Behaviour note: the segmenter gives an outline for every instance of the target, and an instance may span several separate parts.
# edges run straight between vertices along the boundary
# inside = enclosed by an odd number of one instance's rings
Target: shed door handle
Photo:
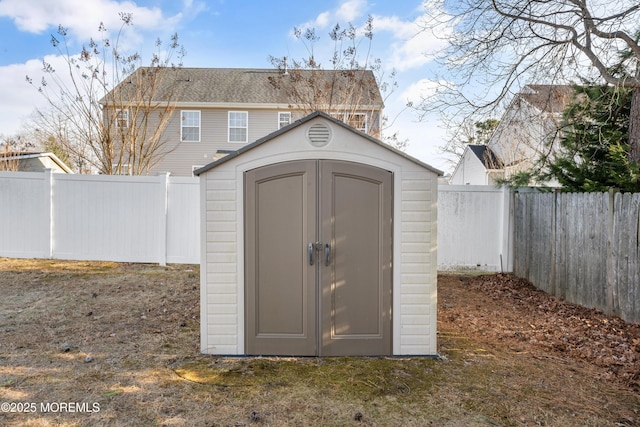
[[[325,253],[325,266],[329,266],[330,262],[330,256],[331,248],[329,243],[325,243],[324,251]]]
[[[309,265],[313,265],[314,263],[314,243],[309,243],[308,246],[308,257]]]

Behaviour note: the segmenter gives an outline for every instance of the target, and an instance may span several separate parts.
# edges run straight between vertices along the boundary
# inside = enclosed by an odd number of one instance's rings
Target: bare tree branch
[[[359,30],[349,23],[345,29],[336,23],[329,35],[334,47],[329,61],[330,66],[325,68],[316,56],[314,45],[321,39],[313,28],[305,30],[294,28],[294,34],[307,50],[307,56],[299,60],[269,56],[270,62],[282,72],[277,78],[269,78],[273,86],[286,92],[290,100],[291,107],[299,110],[306,114],[316,111],[323,111],[357,128],[361,128],[357,123],[363,113],[367,116],[366,133],[381,139],[399,149],[405,148],[407,142],[399,139],[398,134],[384,135],[384,130],[388,128],[397,117],[390,118],[380,115],[385,102],[397,87],[395,70],[386,75],[380,59],[371,57],[373,33],[373,19],[370,15],[363,28]]]
[[[178,43],[178,35],[173,35],[167,47],[158,39],[155,44],[157,51],[153,55],[149,66],[139,73],[134,72],[140,68],[141,56],[138,52],[126,53],[120,48],[125,28],[133,24],[133,16],[128,13],[120,13],[121,26],[116,33],[113,41],[108,37],[107,30],[101,22],[98,29],[102,39],[98,41],[91,39],[82,48],[79,54],[74,54],[69,50],[68,30],[59,25],[57,34],[51,36],[51,43],[63,60],[65,70],[57,71],[51,63],[43,63],[43,76],[37,84],[29,75],[26,81],[38,89],[47,101],[48,108],[38,113],[38,128],[52,137],[71,155],[79,172],[96,171],[105,174],[147,174],[152,166],[168,153],[161,135],[173,112],[173,98],[171,93],[164,93],[163,103],[152,101],[156,92],[162,87],[161,82],[174,68],[181,67],[184,51]]]
[[[436,96],[424,99],[419,108],[425,113],[455,110],[458,124],[465,120],[475,121],[491,115],[526,84],[534,83],[553,84],[568,84],[599,80],[615,86],[631,88],[640,95],[640,46],[638,42],[638,31],[640,27],[640,5],[634,0],[623,0],[613,3],[603,0],[441,0],[440,5],[443,15],[424,20],[423,31],[450,35],[451,31],[442,31],[443,27],[454,30],[447,47],[440,55],[440,62],[449,73],[447,82]],[[640,146],[640,122],[631,126],[630,136],[631,147]]]

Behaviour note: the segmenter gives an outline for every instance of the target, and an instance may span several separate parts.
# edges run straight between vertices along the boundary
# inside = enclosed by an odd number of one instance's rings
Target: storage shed
[[[316,112],[196,171],[200,177],[201,195],[201,352],[210,354],[235,355],[328,356],[341,355],[436,355],[437,277],[437,179],[442,172],[342,123],[323,113]]]

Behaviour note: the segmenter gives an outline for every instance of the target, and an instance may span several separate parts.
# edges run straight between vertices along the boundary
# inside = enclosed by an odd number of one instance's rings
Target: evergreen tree
[[[612,86],[577,86],[574,99],[564,112],[564,123],[557,153],[535,180],[541,181],[556,180],[561,184],[564,191],[606,191],[610,188],[617,188],[623,191],[640,191],[640,170],[637,163],[629,160],[629,120],[632,98],[632,89]]]

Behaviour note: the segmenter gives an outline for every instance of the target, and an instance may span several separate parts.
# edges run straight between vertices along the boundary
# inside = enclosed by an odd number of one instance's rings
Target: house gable
[[[489,147],[482,145],[478,145],[468,144],[449,181],[453,185],[490,185],[494,184],[494,176],[493,172],[501,167],[501,163]]]
[[[564,85],[527,85],[514,98],[505,111],[487,144],[499,162],[506,178],[516,173],[530,170],[541,156],[552,155],[562,121],[562,113],[573,97],[573,87]]]

